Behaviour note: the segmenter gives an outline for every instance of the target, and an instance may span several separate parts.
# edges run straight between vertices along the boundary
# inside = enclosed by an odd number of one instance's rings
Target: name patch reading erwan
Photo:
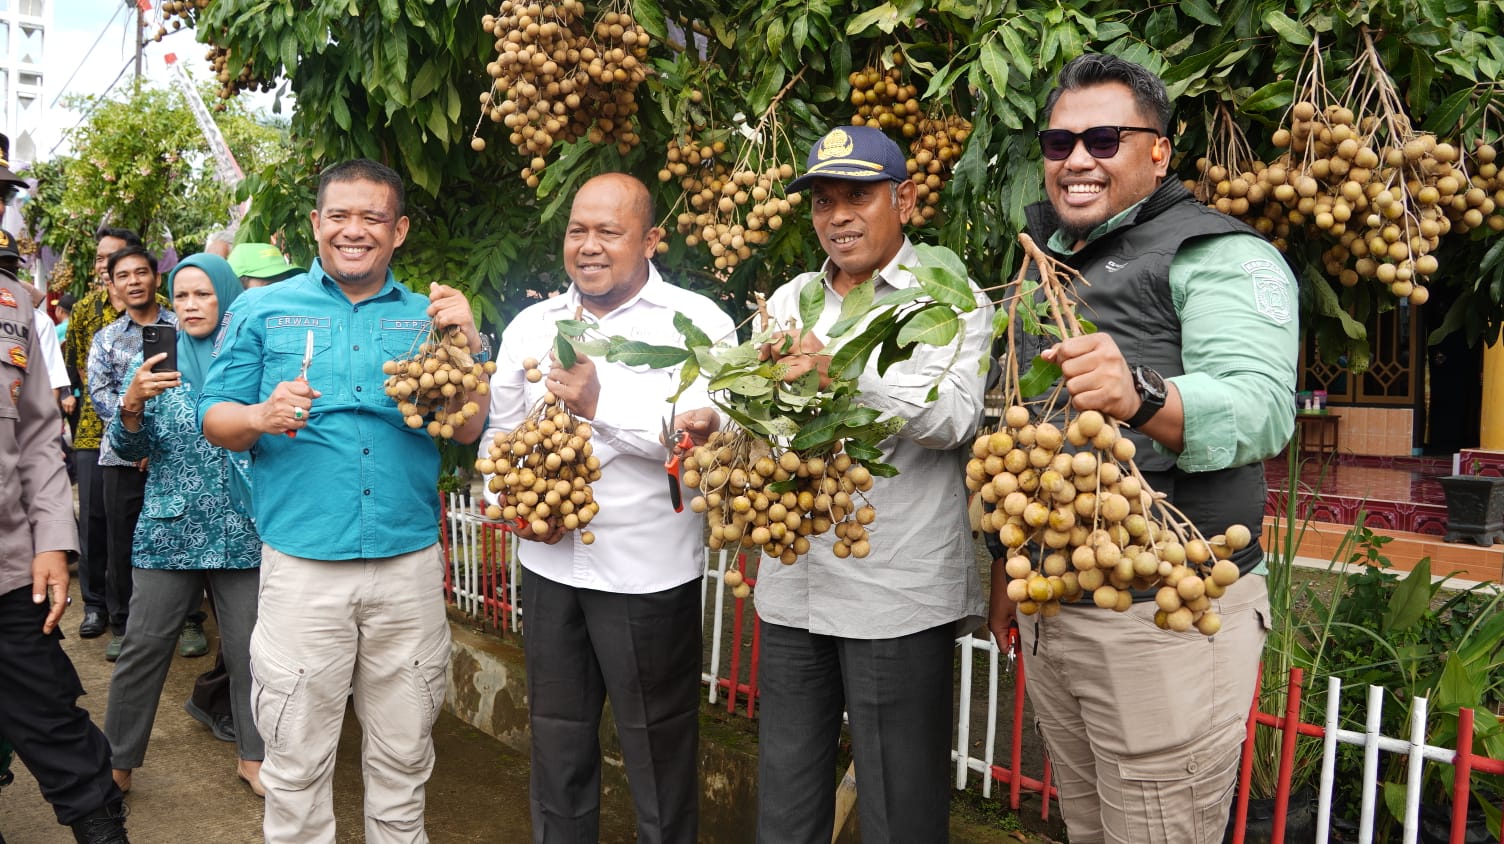
[[[325,317],[286,315],[280,316],[266,317],[265,324],[266,329],[287,328],[329,328],[331,324],[330,318]]]

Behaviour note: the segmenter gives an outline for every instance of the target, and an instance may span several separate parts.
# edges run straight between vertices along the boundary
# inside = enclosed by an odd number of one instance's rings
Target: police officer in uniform
[[[78,540],[70,487],[58,442],[61,420],[34,334],[31,299],[25,288],[11,276],[0,272],[0,499],[10,503],[0,509],[0,691],[0,731],[38,782],[44,797],[53,805],[59,823],[70,826],[80,844],[128,844],[123,823],[122,796],[112,781],[108,741],[75,701],[84,692],[73,665],[61,647],[62,634],[57,625],[68,603],[69,557],[77,554]],[[0,183],[16,177],[0,166]]]

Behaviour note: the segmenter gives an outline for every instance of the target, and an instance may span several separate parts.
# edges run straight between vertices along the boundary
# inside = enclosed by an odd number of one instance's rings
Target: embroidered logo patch
[[[9,359],[12,364],[24,370],[27,368],[27,358],[24,349],[19,346],[12,346],[9,351]]]
[[[1124,268],[1127,265],[1112,260],[1106,262],[1105,267],[1108,273],[1116,272]]]
[[[0,287],[0,305],[14,308],[19,306],[13,293],[8,288]]]
[[[10,394],[13,405],[19,405],[20,396],[22,385],[22,381],[17,379],[10,385]]]
[[[1294,306],[1290,284],[1283,265],[1266,259],[1255,259],[1243,263],[1242,268],[1248,273],[1253,284],[1254,301],[1256,310],[1277,325],[1287,323],[1293,318]]]
[[[833,129],[825,137],[817,151],[816,156],[822,161],[850,156],[854,148],[854,144],[849,135],[840,129]]]

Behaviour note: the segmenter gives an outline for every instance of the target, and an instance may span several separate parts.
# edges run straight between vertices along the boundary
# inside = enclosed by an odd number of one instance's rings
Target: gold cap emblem
[[[850,136],[843,130],[838,128],[829,132],[821,142],[817,152],[817,156],[821,161],[849,156],[854,151],[854,144]]]

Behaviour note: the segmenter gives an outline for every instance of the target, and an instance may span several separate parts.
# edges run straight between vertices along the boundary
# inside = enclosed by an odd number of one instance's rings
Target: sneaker
[[[208,653],[208,643],[201,623],[194,621],[186,621],[181,631],[178,652],[180,656],[187,658],[201,657]]]
[[[191,716],[205,726],[209,728],[214,737],[222,741],[235,742],[237,737],[232,716],[227,715],[211,714],[194,703],[192,698],[184,702],[184,710]]]
[[[120,633],[114,633],[104,649],[104,656],[107,661],[114,662],[119,659],[123,643],[124,636]]]

